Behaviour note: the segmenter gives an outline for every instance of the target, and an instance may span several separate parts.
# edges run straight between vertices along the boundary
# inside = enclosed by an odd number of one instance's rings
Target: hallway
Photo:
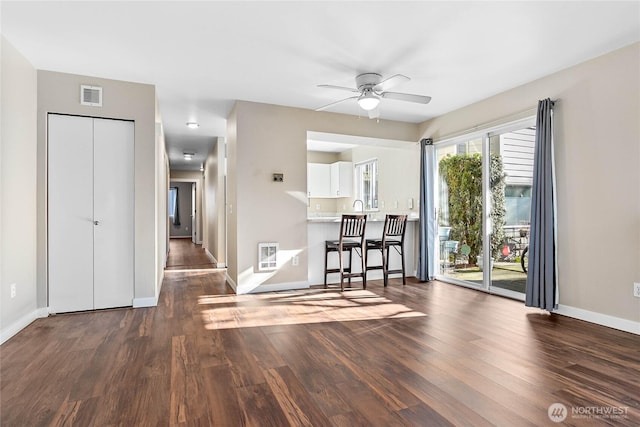
[[[216,260],[199,244],[195,244],[189,239],[183,239],[176,238],[170,239],[169,252],[167,262],[166,270],[181,270],[204,269],[213,269],[217,268]]]

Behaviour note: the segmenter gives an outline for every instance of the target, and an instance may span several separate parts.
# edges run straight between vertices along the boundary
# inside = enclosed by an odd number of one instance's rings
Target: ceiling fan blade
[[[404,75],[400,74],[396,74],[382,81],[375,86],[374,89],[377,92],[383,92],[394,87],[399,84],[406,82],[410,80],[410,78]]]
[[[368,113],[368,117],[371,119],[375,119],[379,118],[379,112],[380,108],[379,106],[375,108],[367,111]]]
[[[383,98],[400,100],[403,101],[413,102],[417,103],[426,104],[431,101],[431,97],[429,96],[410,94],[394,92],[384,92],[379,95]]]
[[[323,106],[319,108],[318,108],[314,111],[323,111],[335,105],[343,102],[349,100],[358,98],[358,96],[352,96],[354,97],[350,97],[339,100]]]
[[[322,84],[324,85],[318,85],[317,87],[333,89],[342,90],[344,90],[356,93],[360,93],[360,91],[356,89],[341,86]]]

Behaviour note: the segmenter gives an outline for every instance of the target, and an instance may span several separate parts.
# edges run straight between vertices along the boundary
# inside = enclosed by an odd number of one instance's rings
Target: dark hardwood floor
[[[384,289],[380,281],[370,281],[366,290],[313,289],[304,291],[235,296],[224,284],[224,270],[168,271],[157,308],[124,309],[66,315],[39,319],[0,347],[0,425],[5,426],[212,426],[449,426],[532,426],[555,425],[548,416],[548,407],[555,402],[565,404],[569,414],[562,425],[640,425],[640,337],[561,316],[550,315],[523,307],[522,303],[442,283],[419,283],[411,279],[404,288],[396,278]],[[614,407],[618,418],[610,418]]]
[[[169,252],[167,259],[167,270],[194,269],[207,269],[216,268],[216,261],[201,245],[192,243],[191,239],[179,238],[170,239]]]

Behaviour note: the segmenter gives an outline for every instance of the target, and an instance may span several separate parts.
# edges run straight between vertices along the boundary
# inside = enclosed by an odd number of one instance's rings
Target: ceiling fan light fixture
[[[363,110],[368,111],[375,109],[379,105],[380,97],[373,92],[369,91],[364,93],[359,97],[357,101],[359,105]]]

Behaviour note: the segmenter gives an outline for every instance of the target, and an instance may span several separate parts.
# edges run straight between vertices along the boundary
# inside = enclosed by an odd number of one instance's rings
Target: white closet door
[[[89,118],[57,115],[49,115],[48,120],[48,264],[49,306],[51,312],[58,313],[93,309],[93,177],[93,120]]]
[[[97,223],[94,229],[94,304],[96,309],[126,306],[132,306],[134,281],[134,122],[103,119],[94,119],[94,218]]]

